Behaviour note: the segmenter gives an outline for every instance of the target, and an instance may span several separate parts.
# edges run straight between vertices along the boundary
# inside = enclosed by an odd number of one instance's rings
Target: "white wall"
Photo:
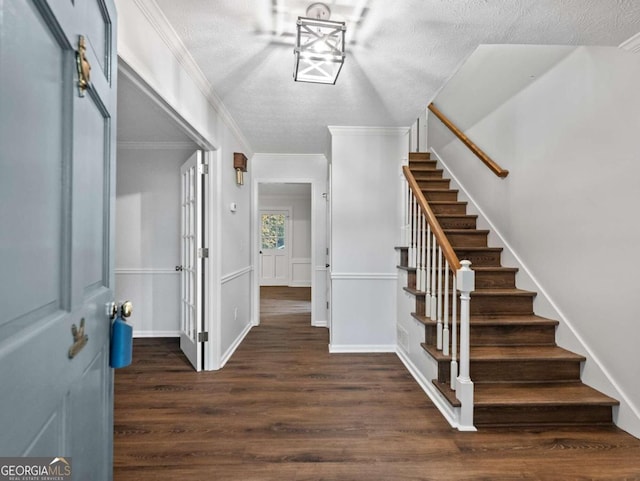
[[[238,345],[251,328],[252,311],[250,302],[252,289],[251,282],[252,263],[251,246],[251,193],[252,166],[249,162],[248,171],[244,173],[244,185],[240,186],[236,184],[236,175],[233,166],[233,152],[243,152],[242,146],[231,132],[225,129],[220,138],[222,146],[217,161],[217,181],[214,191],[217,195],[215,209],[217,221],[215,225],[218,240],[212,243],[217,246],[218,281],[220,288],[219,296],[214,302],[220,309],[220,316],[221,367],[225,363]],[[238,209],[232,213],[230,206],[233,202]]]
[[[321,154],[306,155],[286,154],[255,154],[251,160],[255,215],[253,220],[254,232],[252,243],[253,247],[253,266],[254,270],[253,285],[257,288],[254,292],[253,303],[255,315],[253,323],[258,324],[259,298],[257,263],[259,247],[258,188],[259,184],[276,183],[311,183],[311,214],[312,218],[311,233],[311,247],[312,325],[320,327],[327,327],[328,312],[326,307],[327,297],[327,270],[325,266],[327,258],[326,252],[327,244],[327,205],[326,194],[328,190],[328,163],[326,157]]]
[[[519,287],[537,290],[536,313],[561,320],[557,338],[559,344],[588,356],[582,380],[622,401],[615,415],[617,425],[640,437],[640,329],[635,302],[640,286],[633,262],[640,240],[637,209],[640,204],[640,149],[637,142],[640,126],[640,56],[612,48],[578,48],[564,53],[548,46],[548,62],[540,61],[543,47],[485,47],[479,53],[492,62],[475,62],[475,68],[461,71],[457,80],[445,88],[434,102],[455,123],[463,123],[466,135],[511,173],[504,181],[496,178],[432,116],[429,121],[429,142],[513,252],[505,255],[507,265],[521,263],[523,274],[518,276]],[[527,56],[531,54],[535,63],[546,66],[504,96],[502,81],[514,65],[519,65],[518,75],[526,75]],[[482,71],[482,65],[493,65],[493,72]],[[496,246],[502,241],[494,235],[491,242]],[[497,100],[489,105],[488,98]]]
[[[331,242],[332,260],[331,273],[332,291],[330,348],[332,352],[361,351],[396,351],[396,303],[397,265],[395,248],[398,236],[399,182],[402,161],[407,158],[409,128],[343,127],[329,127],[332,137],[331,192]]]
[[[211,255],[208,263],[209,283],[209,311],[206,319],[210,335],[205,354],[205,369],[221,368],[251,327],[251,254],[250,250],[251,214],[251,170],[245,179],[249,184],[238,188],[235,183],[235,173],[232,166],[234,152],[243,152],[249,159],[253,154],[251,148],[222,103],[213,93],[210,86],[153,0],[116,0],[119,20],[118,37],[118,53],[121,65],[141,87],[152,91],[155,100],[178,121],[200,147],[214,152],[205,155],[210,165],[208,206],[210,212],[208,233]],[[231,213],[228,207],[231,202],[237,202],[237,212]]]
[[[289,240],[290,244],[289,257],[289,287],[311,287],[311,184],[270,184],[269,193],[263,193],[265,183],[260,189],[258,202],[260,210],[265,209],[289,208],[291,213],[289,221]]]
[[[135,336],[150,336],[159,337],[179,335],[179,299],[180,291],[179,276],[174,267],[180,263],[180,166],[195,151],[195,145],[193,149],[168,150],[132,149],[118,149],[118,163],[116,187],[116,283],[115,296],[117,301],[132,300],[135,310],[131,319]]]

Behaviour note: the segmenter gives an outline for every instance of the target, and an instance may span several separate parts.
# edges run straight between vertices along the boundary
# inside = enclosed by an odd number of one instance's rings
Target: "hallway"
[[[328,354],[328,330],[310,327],[310,289],[272,287],[261,289],[261,326],[254,328],[224,368],[217,372],[194,373],[174,339],[136,339],[133,366],[116,371],[114,480],[118,481],[175,480],[368,480],[528,480],[617,479],[640,480],[640,441],[617,429],[536,431],[532,430],[487,430],[477,433],[460,433],[451,429],[394,354]]]

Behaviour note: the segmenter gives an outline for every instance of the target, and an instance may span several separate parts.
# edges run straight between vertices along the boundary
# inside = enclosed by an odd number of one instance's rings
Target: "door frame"
[[[310,178],[286,178],[279,177],[275,178],[259,178],[253,179],[252,186],[252,256],[252,311],[254,314],[252,317],[252,326],[256,326],[260,325],[260,289],[259,254],[261,244],[260,225],[259,185],[264,184],[306,184],[310,185],[311,207],[311,285],[311,320],[310,325],[316,326],[316,315],[314,307],[317,301],[317,286],[315,277],[315,268],[317,259],[316,252],[316,228],[315,223],[316,219],[314,209],[314,198],[321,194],[316,185],[316,179]]]
[[[135,85],[139,92],[154,103],[182,129],[203,152],[203,163],[208,165],[209,175],[207,175],[204,204],[208,222],[204,232],[204,242],[209,248],[209,262],[205,262],[204,271],[204,280],[206,284],[204,314],[204,326],[209,335],[209,342],[205,343],[204,356],[204,370],[212,370],[219,369],[221,362],[221,346],[220,342],[221,326],[219,310],[212,308],[218,304],[220,297],[220,272],[218,259],[220,250],[219,207],[221,203],[220,195],[221,161],[221,152],[218,144],[218,140],[200,131],[181,115],[122,58],[118,55],[118,62],[117,75],[122,75]]]
[[[291,227],[291,221],[293,209],[291,206],[283,207],[279,206],[277,207],[259,208],[259,221],[258,234],[261,233],[261,217],[263,213],[273,212],[282,213],[286,213],[285,230],[285,245],[287,249],[287,287],[291,282],[291,263],[292,253],[290,249],[291,248],[292,236],[290,231]],[[256,267],[258,267],[258,277],[260,285],[262,279],[261,264]],[[260,236],[260,245],[261,243],[261,235]]]

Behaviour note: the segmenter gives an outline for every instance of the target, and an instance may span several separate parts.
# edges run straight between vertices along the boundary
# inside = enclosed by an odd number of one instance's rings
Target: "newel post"
[[[475,287],[475,275],[474,271],[470,269],[471,262],[467,260],[460,261],[461,267],[457,272],[457,288],[460,292],[460,355],[459,374],[457,378],[457,386],[456,395],[461,403],[459,425],[459,430],[475,430],[473,423],[473,383],[470,378],[470,373],[469,369],[470,361],[470,295]]]

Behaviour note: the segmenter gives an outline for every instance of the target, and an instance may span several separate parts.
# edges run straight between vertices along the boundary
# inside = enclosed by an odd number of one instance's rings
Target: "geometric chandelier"
[[[329,7],[322,3],[314,3],[307,8],[307,17],[298,17],[296,45],[294,51],[295,61],[293,77],[295,81],[330,84],[335,84],[345,59],[344,47],[346,26],[344,22],[329,21],[330,13]]]

